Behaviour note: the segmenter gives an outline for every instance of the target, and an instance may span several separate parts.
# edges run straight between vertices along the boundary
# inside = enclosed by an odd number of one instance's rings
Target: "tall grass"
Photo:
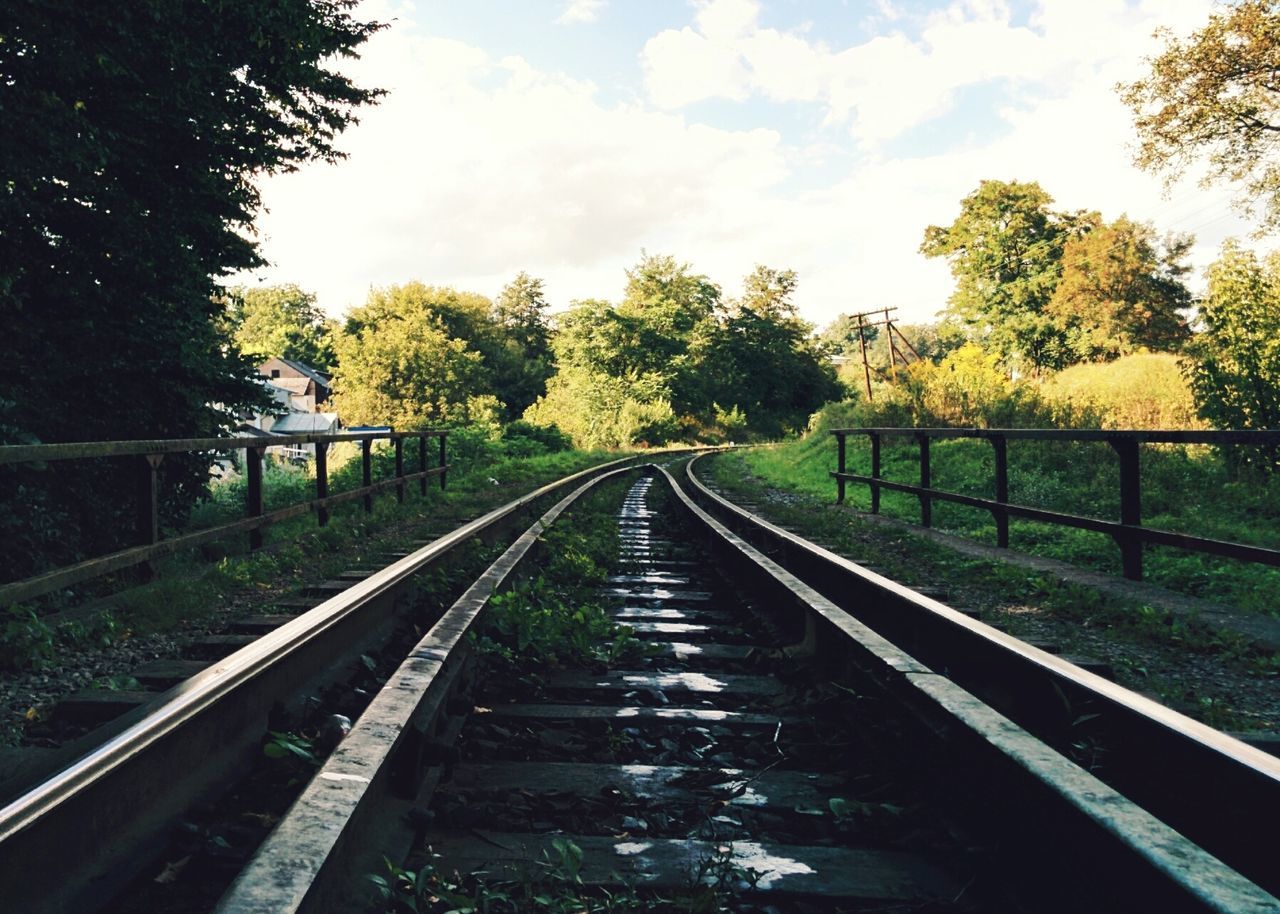
[[[1144,526],[1280,549],[1280,484],[1262,477],[1238,479],[1217,451],[1201,446],[1147,445],[1142,448],[1142,506]],[[1118,463],[1109,446],[1099,443],[1010,441],[1008,447],[1011,502],[1067,513],[1119,520]],[[1164,548],[1148,547],[1145,558],[1146,580],[1200,597],[1280,616],[1280,569]],[[772,486],[834,501],[837,486],[828,474],[836,465],[836,443],[826,429],[843,418],[838,414],[820,418],[808,436],[744,453],[745,466]],[[1120,572],[1119,550],[1107,535],[1014,519],[1010,524],[1010,545],[1015,549],[1115,574]],[[994,460],[991,445],[974,439],[931,442],[932,487],[982,497],[994,497]],[[994,545],[997,529],[988,511],[934,501],[933,526]],[[893,481],[919,484],[918,450],[913,441],[886,439],[882,447],[882,476]],[[881,513],[915,523],[921,520],[917,496],[881,490]],[[847,470],[870,475],[870,449],[862,435],[849,436]],[[850,482],[846,502],[862,511],[871,509],[868,487]]]

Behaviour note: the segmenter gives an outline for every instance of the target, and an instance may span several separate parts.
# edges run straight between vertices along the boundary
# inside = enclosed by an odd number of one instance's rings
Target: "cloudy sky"
[[[944,305],[952,284],[946,265],[916,253],[925,225],[950,223],[962,199],[983,179],[1038,181],[1063,209],[1094,208],[1110,219],[1125,213],[1167,229],[1196,233],[1196,268],[1207,266],[1225,237],[1250,231],[1230,210],[1228,190],[1204,191],[1188,180],[1165,196],[1160,181],[1131,167],[1131,120],[1112,87],[1141,74],[1159,25],[1185,34],[1206,22],[1214,0],[598,0],[368,0],[361,15],[391,23],[348,69],[360,83],[390,90],[341,140],[349,159],[266,180],[259,234],[272,266],[248,281],[294,282],[319,294],[321,307],[336,317],[363,300],[369,288],[416,279],[493,295],[521,269],[542,278],[555,308],[585,297],[616,299],[641,251],[675,255],[737,295],[742,277],[759,263],[798,271],[801,313],[819,325],[840,313],[895,305],[908,320],[927,320]]]

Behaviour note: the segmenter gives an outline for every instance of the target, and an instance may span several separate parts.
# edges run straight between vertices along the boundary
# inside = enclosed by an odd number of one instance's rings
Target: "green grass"
[[[1142,450],[1143,525],[1147,527],[1280,549],[1280,481],[1234,479],[1218,455],[1209,448],[1147,445]],[[1010,501],[1035,507],[1118,521],[1118,461],[1105,443],[1013,442],[1009,446]],[[1162,547],[1147,547],[1144,560],[1145,580],[1185,593],[1261,613],[1280,614],[1280,569]],[[837,484],[827,475],[837,464],[834,437],[817,432],[808,437],[746,452],[743,459],[750,471],[777,488],[834,501]],[[1120,574],[1120,552],[1107,535],[1015,519],[1010,522],[1010,545],[1014,549],[1113,574]],[[930,459],[933,488],[993,498],[994,459],[991,446],[980,440],[932,441]],[[988,512],[935,500],[933,507],[933,527],[995,545],[997,527]],[[882,451],[882,475],[891,481],[919,484],[918,450],[913,442],[885,440]],[[919,524],[919,500],[911,494],[881,491],[881,514]],[[846,462],[850,472],[870,475],[870,449],[864,438],[850,435]],[[868,487],[849,483],[845,502],[861,510],[871,510]]]
[[[602,452],[563,451],[531,454],[527,442],[492,441],[464,430],[455,435],[447,490],[440,491],[437,479],[431,478],[424,496],[415,482],[406,487],[406,503],[399,504],[392,489],[376,495],[369,514],[358,501],[333,508],[327,527],[318,527],[315,516],[307,514],[265,528],[263,549],[249,552],[246,534],[233,534],[216,542],[154,563],[155,579],[140,585],[132,572],[93,585],[95,594],[114,583],[117,592],[95,600],[90,609],[43,616],[27,607],[10,607],[0,622],[0,668],[37,669],[54,666],[60,652],[132,636],[166,631],[182,624],[214,617],[237,592],[257,590],[285,593],[307,582],[328,579],[351,567],[376,561],[375,553],[400,548],[428,533],[451,529],[538,486],[578,470],[620,456]],[[264,498],[269,508],[312,498],[314,481],[304,470],[275,466],[264,472]],[[221,484],[193,519],[193,526],[205,526],[243,516],[243,481]],[[359,484],[360,463],[358,459],[330,472],[336,492]],[[374,480],[394,476],[394,456],[390,447],[375,452]]]
[[[801,530],[807,537],[829,543],[836,551],[860,563],[877,567],[884,575],[912,587],[946,587],[954,603],[991,609],[999,618],[999,625],[1015,635],[1036,633],[1034,617],[1068,623],[1056,627],[1064,652],[1092,653],[1085,632],[1105,632],[1109,640],[1157,650],[1164,668],[1147,670],[1128,662],[1128,654],[1121,650],[1115,665],[1118,682],[1131,688],[1156,694],[1168,705],[1210,725],[1227,729],[1270,728],[1234,706],[1237,697],[1229,688],[1202,678],[1189,681],[1178,675],[1188,655],[1204,656],[1216,666],[1244,677],[1261,678],[1269,689],[1280,666],[1280,654],[1259,650],[1240,638],[1143,602],[1106,593],[1001,561],[971,558],[926,537],[867,524],[852,513],[834,509],[834,483],[823,492],[811,465],[821,449],[802,441],[785,446],[717,455],[703,469],[730,496],[758,497],[761,486],[786,490],[777,476],[794,467],[791,479],[807,481],[807,487],[789,487],[800,495],[792,501],[766,500],[761,511],[775,522]]]

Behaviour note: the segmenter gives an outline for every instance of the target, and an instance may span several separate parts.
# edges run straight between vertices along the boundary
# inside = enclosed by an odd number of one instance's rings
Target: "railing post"
[[[427,445],[427,436],[419,436],[419,471],[424,473],[428,468]],[[427,492],[427,478],[424,474],[419,480],[420,495],[425,496]]]
[[[846,434],[837,430],[836,434],[837,442],[837,473],[842,475],[837,475],[837,504],[844,504],[846,491],[846,483],[842,476],[846,471]]]
[[[314,445],[316,479],[315,483],[317,499],[323,499],[328,497],[327,453],[328,445],[325,441],[316,441]],[[329,520],[329,509],[322,506],[317,509],[318,526],[325,527]]]
[[[871,469],[870,474],[873,479],[878,479],[881,475],[881,435],[872,431],[869,435],[871,446]],[[870,485],[871,513],[878,514],[880,510],[880,486],[873,481]]]
[[[263,513],[263,470],[262,463],[265,447],[247,447],[246,452],[246,475],[247,479],[246,500],[246,513],[249,518],[261,517]],[[249,531],[249,550],[258,550],[263,544],[263,534],[260,526]]]
[[[137,531],[139,545],[151,545],[159,542],[158,489],[158,470],[163,458],[164,454],[148,454],[142,456],[138,466],[137,481],[138,502]]]
[[[396,476],[399,481],[396,487],[397,499],[400,504],[403,504],[405,499],[405,485],[403,480],[404,474],[403,443],[403,437],[398,437],[394,439],[395,457],[395,470]]]
[[[444,468],[447,466],[446,447],[447,435],[441,434],[439,440],[439,464],[441,471],[439,478],[439,484],[442,491],[446,489],[446,484],[447,470]]]
[[[995,500],[1003,505],[1008,503],[1008,485],[1007,440],[1003,435],[992,435],[990,440],[995,452]],[[1007,511],[996,508],[992,513],[997,526],[997,543],[999,548],[1009,548],[1009,517]]]
[[[368,489],[372,484],[371,447],[372,439],[366,438],[361,441],[362,449],[362,486]],[[372,492],[366,491],[363,497],[364,511],[371,514],[373,507],[373,499]]]
[[[919,445],[920,473],[920,487],[926,489],[931,488],[930,456],[929,437],[922,433],[917,433],[917,438]],[[921,523],[926,528],[931,527],[931,499],[929,495],[922,492],[919,496],[920,501]]]
[[[1123,525],[1136,527],[1141,525],[1141,495],[1139,442],[1131,438],[1112,437],[1107,440],[1118,455],[1120,467],[1120,520]],[[1143,580],[1143,545],[1142,540],[1126,532],[1115,536],[1122,553],[1123,575],[1132,580]]]

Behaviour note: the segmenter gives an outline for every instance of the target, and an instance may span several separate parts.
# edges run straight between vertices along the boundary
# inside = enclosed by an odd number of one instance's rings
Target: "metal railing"
[[[81,459],[136,457],[134,483],[137,494],[137,545],[0,586],[0,606],[27,601],[46,594],[237,533],[247,532],[251,551],[261,547],[263,527],[313,511],[320,527],[328,524],[330,507],[361,498],[366,512],[372,511],[374,493],[394,486],[399,501],[403,503],[407,484],[416,480],[425,496],[428,477],[437,476],[441,490],[447,485],[447,430],[433,430],[389,431],[187,439],[166,439],[0,446],[0,466]],[[224,454],[242,450],[245,454],[245,516],[241,519],[161,540],[160,534],[158,473],[165,455],[180,453]],[[263,456],[267,448],[309,446],[315,450],[315,498],[268,512],[264,511],[263,486]],[[361,443],[362,486],[337,494],[329,494],[327,457],[330,444],[349,441]],[[395,447],[395,476],[374,483],[372,476],[372,442],[389,439]],[[418,439],[418,470],[405,473],[404,441]],[[429,467],[428,439],[438,439],[438,463]]]
[[[1246,445],[1273,449],[1280,446],[1280,430],[1243,431],[1002,429],[952,428],[851,428],[831,430],[837,441],[837,470],[829,474],[837,481],[837,502],[844,502],[846,482],[864,483],[870,487],[871,513],[879,513],[881,489],[917,495],[920,503],[920,523],[926,527],[932,526],[932,501],[945,501],[990,511],[997,527],[997,546],[1009,547],[1009,519],[1013,517],[1109,534],[1120,547],[1124,577],[1137,581],[1143,578],[1143,546],[1148,543],[1280,567],[1280,550],[1142,527],[1140,447],[1144,444]],[[1012,440],[1106,442],[1115,453],[1119,462],[1120,521],[1076,515],[1013,503],[1008,500],[1008,442]],[[992,443],[995,461],[992,498],[978,497],[932,488],[929,443],[936,439],[983,439]],[[881,473],[881,443],[887,437],[907,437],[916,439],[919,451],[919,485],[886,480]],[[847,438],[851,435],[868,436],[871,448],[869,476],[847,472]]]

